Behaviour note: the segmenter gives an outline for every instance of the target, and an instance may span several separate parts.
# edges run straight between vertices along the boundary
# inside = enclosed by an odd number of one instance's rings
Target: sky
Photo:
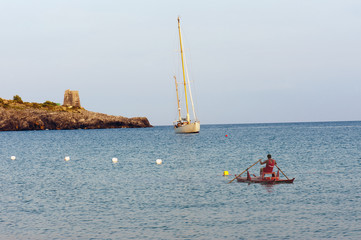
[[[87,110],[126,117],[146,116],[152,125],[171,125],[177,117],[177,103],[173,75],[179,74],[179,56],[177,19],[180,15],[185,49],[197,115],[202,124],[264,123],[287,122],[344,121],[361,120],[361,0],[230,0],[218,1],[208,0],[135,0],[131,1],[109,0],[0,0],[0,98],[11,99],[17,94],[26,102],[41,102],[50,101],[62,103],[65,89],[78,90],[82,106]]]

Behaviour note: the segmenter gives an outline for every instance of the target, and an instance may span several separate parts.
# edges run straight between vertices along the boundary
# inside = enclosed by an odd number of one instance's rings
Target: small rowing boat
[[[268,174],[266,173],[260,176],[257,176],[253,174],[252,173],[252,177],[248,170],[247,173],[247,177],[241,177],[236,175],[236,178],[238,182],[252,183],[271,184],[289,183],[293,183],[293,182],[295,178],[291,179],[281,179],[279,175],[279,171],[276,172],[278,173],[273,172]]]

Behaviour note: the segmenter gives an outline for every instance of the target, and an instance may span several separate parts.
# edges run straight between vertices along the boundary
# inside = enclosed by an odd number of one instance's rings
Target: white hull
[[[176,126],[174,127],[175,131],[175,133],[198,133],[200,130],[200,122],[198,121],[196,122],[195,122],[181,126],[177,127]]]

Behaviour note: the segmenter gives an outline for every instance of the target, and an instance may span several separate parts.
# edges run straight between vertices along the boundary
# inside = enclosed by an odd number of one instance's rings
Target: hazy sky
[[[181,16],[190,73],[198,116],[202,124],[317,121],[361,120],[361,0],[304,0],[300,1],[284,0],[177,0],[135,0],[131,1],[111,0],[0,0],[0,97],[10,99],[17,94],[26,102],[43,102],[47,100],[62,103],[64,91],[70,89],[79,91],[82,106],[88,110],[127,117],[146,116],[153,125],[170,125],[177,116],[175,88],[173,76],[177,70],[177,16]]]

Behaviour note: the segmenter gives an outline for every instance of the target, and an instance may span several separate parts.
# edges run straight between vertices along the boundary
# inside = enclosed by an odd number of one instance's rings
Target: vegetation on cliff
[[[120,116],[114,116],[88,111],[83,108],[77,107],[65,106],[49,101],[45,101],[44,103],[24,102],[17,94],[12,100],[8,100],[0,98],[0,131],[32,130],[79,129],[121,128],[133,128],[152,127],[146,117],[140,117],[128,118]]]
[[[51,101],[45,101],[44,103],[28,102],[23,102],[22,98],[20,96],[16,95],[15,95],[12,100],[8,100],[0,98],[0,107],[7,109],[23,110],[26,109],[39,109],[48,111],[61,112],[72,112],[77,111],[82,109],[84,108],[62,106],[58,103],[55,103]]]

